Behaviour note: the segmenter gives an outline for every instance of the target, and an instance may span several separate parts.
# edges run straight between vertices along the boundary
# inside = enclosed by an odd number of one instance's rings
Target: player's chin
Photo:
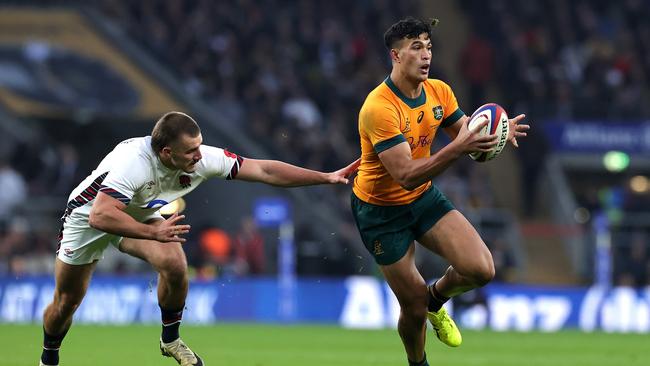
[[[182,170],[186,173],[191,173],[195,172],[197,168],[196,165],[197,164],[193,164],[188,166],[184,169]]]
[[[418,73],[417,77],[419,81],[425,81],[428,79],[429,75],[428,69],[425,70],[427,71],[420,70]]]

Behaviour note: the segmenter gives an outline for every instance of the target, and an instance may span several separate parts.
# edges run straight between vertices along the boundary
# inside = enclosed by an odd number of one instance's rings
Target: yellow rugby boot
[[[428,312],[427,316],[433,327],[439,340],[450,347],[458,347],[462,342],[462,336],[453,319],[449,315],[443,307],[437,312]]]

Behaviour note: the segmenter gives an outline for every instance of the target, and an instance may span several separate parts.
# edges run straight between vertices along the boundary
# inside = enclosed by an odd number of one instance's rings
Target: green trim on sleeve
[[[381,141],[375,144],[374,147],[375,152],[378,154],[390,148],[403,142],[406,142],[406,138],[401,134],[394,136],[386,140]]]
[[[459,120],[461,117],[465,115],[463,111],[459,108],[458,109],[442,121],[441,126],[443,128],[449,127]]]

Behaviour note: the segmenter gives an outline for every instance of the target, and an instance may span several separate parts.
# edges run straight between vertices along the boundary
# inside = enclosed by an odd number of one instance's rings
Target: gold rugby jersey
[[[360,166],[353,187],[354,194],[363,201],[382,206],[391,206],[411,203],[429,188],[432,183],[428,182],[411,191],[404,189],[392,178],[379,159],[378,154],[402,142],[407,142],[410,146],[413,159],[425,158],[429,156],[432,142],[439,128],[450,126],[465,114],[459,108],[455,95],[449,86],[441,80],[429,79],[424,82],[421,94],[416,98],[407,98],[388,77],[385,81],[374,89],[367,97],[359,113],[359,130],[362,154]]]

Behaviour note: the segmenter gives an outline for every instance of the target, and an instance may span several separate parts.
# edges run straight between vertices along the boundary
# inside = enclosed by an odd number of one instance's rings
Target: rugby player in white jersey
[[[158,211],[161,206],[187,194],[208,178],[238,179],[285,187],[324,184],[348,184],[348,177],[357,170],[358,160],[337,172],[325,173],[302,168],[278,161],[246,159],[220,148],[203,145],[199,125],[188,115],[178,112],[169,112],[159,119],[150,136],[130,139],[119,144],[101,161],[99,165],[70,195],[64,215],[55,268],[55,289],[52,303],[46,307],[43,317],[44,339],[40,365],[50,366],[59,365],[59,348],[72,322],[73,315],[86,293],[96,262],[103,258],[103,251],[110,245],[129,255],[140,258],[150,263],[159,274],[157,293],[162,316],[162,333],[160,339],[160,348],[163,355],[172,357],[182,366],[203,365],[202,359],[185,345],[178,334],[188,288],[188,279],[186,258],[181,244],[186,240],[181,236],[189,232],[191,226],[180,223],[184,216],[175,214],[165,220]]]

